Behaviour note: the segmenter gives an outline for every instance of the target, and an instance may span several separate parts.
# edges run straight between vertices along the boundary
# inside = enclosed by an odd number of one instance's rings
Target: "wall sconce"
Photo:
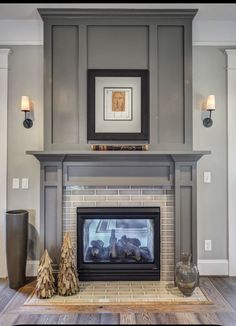
[[[22,96],[21,99],[21,111],[24,112],[25,112],[25,120],[23,122],[24,127],[28,129],[32,127],[33,125],[33,121],[28,117],[27,119],[27,113],[31,112],[30,111],[30,104],[29,97],[27,96]]]
[[[211,117],[211,112],[215,110],[215,95],[209,95],[207,99],[206,107],[206,111],[209,111],[209,117],[206,117],[203,121],[203,125],[206,127],[211,127],[213,125],[213,121]]]

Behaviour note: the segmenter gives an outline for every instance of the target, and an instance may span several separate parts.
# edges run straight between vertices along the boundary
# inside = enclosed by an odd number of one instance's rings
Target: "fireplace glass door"
[[[77,207],[77,265],[80,281],[107,280],[160,280],[160,207],[83,207],[84,208]]]
[[[83,225],[83,259],[84,263],[120,263],[124,264],[129,263],[153,263],[154,259],[154,219],[134,219],[132,218],[128,219],[124,218],[114,219],[111,218],[107,219],[102,218],[100,219],[85,219]]]

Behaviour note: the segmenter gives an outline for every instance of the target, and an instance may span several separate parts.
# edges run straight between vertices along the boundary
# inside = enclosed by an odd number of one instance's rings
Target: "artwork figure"
[[[113,91],[112,94],[112,111],[115,112],[124,112],[125,110],[125,92],[123,91]]]

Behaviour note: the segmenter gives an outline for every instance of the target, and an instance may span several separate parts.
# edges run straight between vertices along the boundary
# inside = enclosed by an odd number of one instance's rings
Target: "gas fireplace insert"
[[[122,207],[116,208],[112,207],[96,208],[81,208],[77,207],[77,266],[80,280],[160,280],[160,207]]]

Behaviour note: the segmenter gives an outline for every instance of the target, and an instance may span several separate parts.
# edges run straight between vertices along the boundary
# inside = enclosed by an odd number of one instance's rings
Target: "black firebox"
[[[160,280],[160,207],[120,207],[118,208],[108,207],[102,208],[77,208],[77,265],[80,280]]]

